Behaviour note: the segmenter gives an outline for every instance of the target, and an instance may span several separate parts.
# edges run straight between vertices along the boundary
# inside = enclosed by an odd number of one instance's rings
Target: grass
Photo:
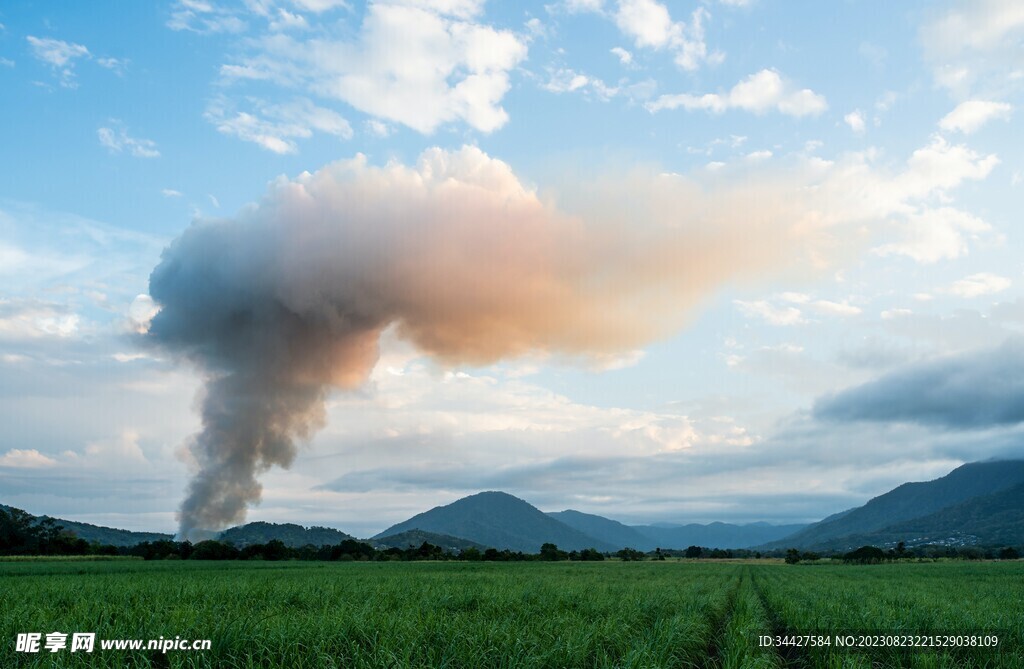
[[[912,654],[761,648],[757,638],[785,632],[935,630],[998,632],[1004,645],[1020,647],[1024,626],[1024,563],[947,563],[864,566],[794,566],[774,564],[669,562],[537,563],[82,562],[22,561],[0,564],[0,667],[314,667],[581,668],[716,667],[729,668],[918,666],[922,667],[1023,667],[1010,652],[972,651]],[[97,632],[97,639],[211,639],[209,651],[102,651],[91,653],[14,653],[17,632]]]
[[[139,561],[144,558],[134,556],[83,555],[67,556],[48,555],[44,556],[30,555],[16,555],[12,556],[0,556],[0,562],[95,562],[118,561]]]

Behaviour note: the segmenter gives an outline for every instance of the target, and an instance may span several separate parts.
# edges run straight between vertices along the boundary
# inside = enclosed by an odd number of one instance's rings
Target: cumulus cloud
[[[707,188],[684,177],[621,177],[563,196],[564,210],[523,186],[508,166],[471,147],[455,152],[428,150],[414,168],[396,163],[373,168],[361,157],[275,184],[263,201],[232,218],[197,222],[168,248],[150,280],[150,294],[160,310],[149,323],[147,339],[197,364],[208,378],[202,409],[203,429],[190,448],[200,467],[182,509],[182,532],[237,522],[261,493],[257,475],[272,466],[289,466],[296,454],[295,441],[309,437],[323,422],[323,400],[329,387],[353,388],[362,384],[376,363],[379,336],[386,326],[444,365],[478,365],[533,353],[597,359],[629,352],[680,327],[697,301],[722,283],[806,263],[809,250],[821,241],[809,214],[771,186],[723,184]]]
[[[633,60],[632,54],[626,49],[619,47],[614,47],[609,51],[618,58],[621,64],[626,65],[632,64]]]
[[[32,449],[10,449],[0,457],[0,467],[19,468],[43,468],[53,466],[57,464],[56,460],[39,452],[38,450]]]
[[[142,139],[131,137],[124,126],[118,121],[114,120],[111,127],[102,127],[97,130],[97,136],[101,144],[112,153],[121,153],[126,151],[135,157],[146,158],[155,158],[161,155],[154,141],[147,139]]]
[[[688,22],[674,20],[666,5],[656,0],[618,0],[608,7],[603,0],[567,0],[557,5],[548,5],[548,11],[561,10],[571,14],[588,12],[598,14],[614,22],[622,34],[632,40],[637,48],[671,53],[676,66],[688,71],[695,71],[705,64],[715,65],[723,61],[726,55],[719,51],[709,51],[706,43],[704,23],[710,19],[710,15],[704,7],[698,7],[692,13]],[[611,50],[623,64],[631,64],[633,55],[619,46]]]
[[[973,133],[989,121],[995,119],[1009,119],[1012,109],[1011,104],[998,102],[975,100],[970,100],[961,103],[948,114],[940,120],[939,127],[948,131],[957,131],[967,134]]]
[[[222,67],[221,74],[226,81],[267,81],[306,91],[321,98],[341,101],[378,118],[401,123],[427,135],[446,123],[461,121],[480,131],[491,132],[503,126],[509,118],[500,102],[510,87],[510,71],[527,56],[527,40],[508,30],[499,30],[476,21],[481,8],[479,1],[376,1],[368,6],[356,38],[331,37],[329,27],[324,34],[302,40],[286,34],[269,34],[246,41],[248,54]],[[288,144],[280,137],[260,133],[270,138],[269,150],[288,150]]]
[[[913,364],[884,375],[875,380],[819,399],[814,406],[814,416],[829,421],[903,422],[959,429],[980,429],[1024,423],[1024,340],[1012,339],[997,348],[980,350],[933,359]]]
[[[880,256],[897,255],[906,256],[924,264],[934,263],[944,259],[953,259],[966,255],[970,242],[979,239],[982,235],[991,231],[991,226],[983,220],[969,213],[950,207],[931,207],[907,215],[905,225],[893,230],[903,236],[900,241],[882,244],[874,250]]]
[[[745,316],[759,318],[772,325],[781,326],[802,324],[806,322],[799,308],[791,306],[776,306],[765,300],[749,301],[735,300],[734,303]]]
[[[854,110],[843,117],[844,122],[848,125],[853,132],[857,134],[863,134],[865,130],[865,120],[861,110]]]
[[[614,16],[614,21],[622,33],[632,39],[638,48],[667,49],[673,53],[675,63],[684,70],[692,71],[698,69],[704,62],[719,63],[725,57],[719,52],[709,53],[705,41],[704,22],[710,17],[704,7],[698,7],[691,15],[689,24],[673,20],[666,6],[655,0],[619,0]]]
[[[1012,285],[1012,280],[992,273],[984,272],[971,275],[956,281],[946,288],[945,292],[959,297],[970,298],[993,294],[1004,291]]]
[[[775,70],[766,69],[749,76],[724,93],[662,95],[645,107],[652,112],[682,108],[689,111],[702,110],[718,114],[734,108],[758,114],[774,111],[794,117],[817,116],[828,108],[825,97],[809,89],[798,89]]]
[[[619,87],[609,87],[603,80],[581,73],[569,68],[563,68],[550,72],[549,80],[541,86],[546,90],[555,93],[577,92],[606,101],[617,95],[619,91]]]

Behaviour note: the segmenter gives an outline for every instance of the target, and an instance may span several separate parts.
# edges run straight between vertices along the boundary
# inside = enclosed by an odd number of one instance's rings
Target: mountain
[[[637,526],[633,528],[647,537],[658,547],[672,549],[683,549],[694,545],[703,547],[727,549],[734,548],[749,548],[789,536],[806,528],[806,524],[772,525],[765,523],[757,523],[738,525],[718,522],[707,524],[689,524],[676,527],[644,526]]]
[[[928,482],[905,483],[859,507],[816,523],[789,537],[766,544],[764,548],[843,549],[856,545],[863,545],[866,539],[901,532],[915,526],[911,521],[928,519],[926,524],[916,525],[923,531],[942,533],[955,531],[940,524],[959,518],[964,523],[969,515],[983,513],[985,503],[975,506],[968,504],[960,512],[940,513],[968,502],[993,495],[1024,483],[1024,460],[1011,460],[971,463],[962,465],[945,476]],[[991,527],[986,530],[988,536],[997,536]],[[975,516],[974,522],[980,522],[983,518]],[[1013,500],[1011,495],[1005,501]]]
[[[652,545],[651,539],[630,526],[596,515],[588,514],[573,510],[566,510],[558,512],[549,512],[547,515],[587,535],[618,548],[630,547],[639,550],[652,550],[656,547]]]
[[[55,523],[79,538],[91,543],[95,542],[105,545],[122,546],[126,547],[149,541],[156,541],[173,539],[173,535],[160,533],[130,531],[57,518],[51,518]],[[32,516],[40,521],[51,517],[45,516]],[[0,509],[8,510],[13,508],[5,505],[0,505]]]
[[[374,539],[369,542],[376,548],[386,548],[393,547],[405,549],[411,547],[419,547],[425,542],[440,547],[448,552],[457,553],[470,548],[475,548],[482,551],[488,547],[465,539],[416,529]]]
[[[54,518],[55,522],[85,541],[117,546],[133,546],[139,543],[174,539],[174,535],[161,533],[131,531]]]
[[[629,547],[644,551],[651,551],[658,547],[669,549],[684,549],[693,545],[714,548],[746,548],[784,537],[803,529],[806,525],[785,525],[777,526],[764,523],[737,525],[718,522],[705,525],[698,524],[678,525],[667,524],[630,526],[600,516],[572,510],[553,512],[548,515],[588,535],[620,548]]]
[[[888,526],[876,532],[845,536],[840,543],[842,548],[866,545],[893,546],[902,541],[911,546],[928,544],[947,545],[1024,546],[1024,483],[993,494],[974,498],[922,517]]]
[[[220,533],[218,540],[242,547],[253,544],[264,544],[275,539],[280,540],[289,547],[336,545],[347,539],[355,538],[336,529],[315,526],[308,528],[292,523],[278,524],[259,521],[230,528]]]
[[[889,534],[905,535],[916,541],[940,537],[944,534],[955,534],[977,537],[977,543],[988,545],[1024,545],[1024,483],[993,494],[971,499],[926,516],[887,527],[883,531]]]
[[[590,548],[606,551],[618,549],[614,545],[601,541],[548,516],[528,503],[507,493],[490,491],[468,496],[445,506],[441,506],[419,514],[380,533],[374,539],[385,537],[414,529],[466,539],[488,547],[534,553],[538,552],[543,543],[554,543],[562,550],[578,550]]]

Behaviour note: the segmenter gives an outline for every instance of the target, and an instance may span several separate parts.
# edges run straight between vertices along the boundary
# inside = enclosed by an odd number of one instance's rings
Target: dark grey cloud
[[[813,413],[816,418],[827,421],[860,421],[912,423],[963,430],[1009,426],[1024,422],[1024,339],[1014,338],[995,348],[979,350],[922,361],[881,376],[874,380],[819,399],[814,406]]]

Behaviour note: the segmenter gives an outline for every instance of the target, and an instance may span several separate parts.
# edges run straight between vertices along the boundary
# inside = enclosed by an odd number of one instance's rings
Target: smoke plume
[[[265,198],[228,219],[197,220],[166,249],[150,280],[150,294],[160,308],[146,335],[158,345],[193,362],[206,377],[201,406],[202,428],[189,445],[198,467],[179,515],[182,536],[243,521],[247,507],[261,499],[260,474],[273,466],[288,467],[296,457],[297,445],[324,424],[324,396],[333,388],[355,388],[364,382],[377,360],[379,334],[388,326],[444,365],[479,365],[538,351],[577,359],[632,350],[681,326],[694,304],[727,281],[756,276],[797,262],[799,253],[814,247],[815,226],[787,200],[787,193],[771,186],[711,190],[678,176],[634,175],[592,184],[561,196],[560,206],[521,184],[508,166],[472,147],[453,152],[429,149],[414,168],[395,163],[373,168],[362,156],[272,184]]]

